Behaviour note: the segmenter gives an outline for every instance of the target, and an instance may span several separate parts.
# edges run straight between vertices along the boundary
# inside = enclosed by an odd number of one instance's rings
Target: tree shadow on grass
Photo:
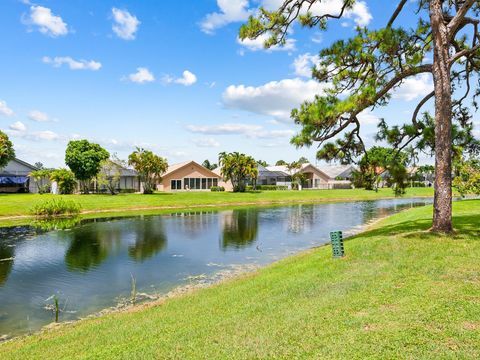
[[[368,238],[383,236],[388,236],[401,235],[406,238],[432,239],[443,235],[428,232],[432,225],[432,219],[418,219],[420,220],[409,221],[393,224],[371,230],[357,236],[355,237]],[[454,216],[453,222],[454,226],[454,233],[448,236],[453,239],[458,239],[467,237],[478,238],[480,237],[480,214],[478,215],[460,215]]]

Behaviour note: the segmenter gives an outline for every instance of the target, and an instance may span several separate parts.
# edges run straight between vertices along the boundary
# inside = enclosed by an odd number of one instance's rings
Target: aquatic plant
[[[132,273],[131,275],[131,301],[133,305],[135,305],[137,293],[136,288],[136,280]]]

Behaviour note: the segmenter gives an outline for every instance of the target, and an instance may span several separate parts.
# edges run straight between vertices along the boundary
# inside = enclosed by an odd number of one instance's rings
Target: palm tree
[[[232,183],[234,192],[244,192],[246,188],[246,182],[249,180],[255,182],[258,175],[257,163],[253,157],[237,152],[228,153],[224,152],[219,154],[219,164],[221,168],[221,174],[225,181],[231,181]]]

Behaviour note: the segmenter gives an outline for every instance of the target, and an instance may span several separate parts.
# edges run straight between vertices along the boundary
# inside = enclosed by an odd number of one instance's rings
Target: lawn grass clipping
[[[39,359],[44,357],[78,359],[143,359],[166,358],[190,359],[303,358],[480,358],[480,200],[456,202],[454,208],[456,235],[440,236],[428,233],[432,211],[430,206],[402,212],[378,223],[375,228],[345,242],[346,258],[333,260],[330,247],[321,247],[281,261],[252,274],[182,297],[169,300],[161,305],[129,313],[120,313],[78,323],[0,345],[2,359]]]

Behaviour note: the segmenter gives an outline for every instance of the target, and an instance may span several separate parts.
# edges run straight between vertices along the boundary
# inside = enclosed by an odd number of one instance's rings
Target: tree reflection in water
[[[108,256],[108,249],[102,241],[102,234],[95,228],[90,227],[86,229],[79,228],[69,234],[71,242],[65,256],[65,262],[69,270],[76,271],[86,272],[92,268],[101,264]]]
[[[0,242],[0,287],[4,285],[13,267],[14,261],[14,246],[10,244],[6,243]]]
[[[230,249],[241,249],[252,245],[256,241],[257,237],[259,222],[259,212],[255,209],[243,209],[241,210],[234,210],[224,213],[222,218],[223,222],[223,229],[222,233],[221,246],[223,250]]]
[[[128,252],[129,256],[136,261],[142,262],[147,259],[155,255],[167,247],[167,239],[164,228],[163,219],[160,217],[153,217],[149,218],[147,217],[140,221],[136,221],[134,227],[135,243],[129,247]]]

